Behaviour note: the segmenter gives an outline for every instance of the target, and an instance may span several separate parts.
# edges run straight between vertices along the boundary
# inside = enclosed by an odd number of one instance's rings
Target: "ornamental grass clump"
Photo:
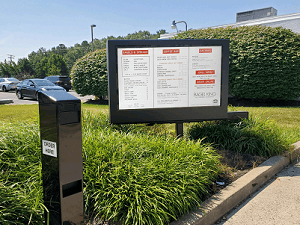
[[[109,124],[107,116],[103,114],[95,115],[87,113],[82,113],[84,186],[85,215],[91,217],[95,215],[103,220],[119,221],[123,224],[166,224],[199,205],[209,191],[209,186],[219,173],[219,157],[209,145],[183,139],[179,140],[167,135],[155,134],[160,130],[165,133],[159,126],[154,130],[145,126],[118,126]],[[16,123],[5,123],[0,128],[0,171],[1,175],[0,182],[0,224],[44,224],[44,215],[43,192],[41,174],[41,151],[38,124]]]
[[[197,123],[191,126],[187,132],[190,139],[195,140],[202,140],[203,143],[211,143],[215,147],[221,149],[236,151],[240,153],[248,153],[254,155],[266,156],[268,157],[280,154],[290,149],[290,142],[283,132],[273,121],[256,117],[250,116],[249,120],[243,119],[240,121],[208,121]]]
[[[43,211],[44,211],[42,190],[40,154],[40,145],[38,128],[38,124],[12,123],[7,123],[0,126],[0,210],[0,224],[7,225],[14,224],[18,224],[22,225],[27,224],[43,224]]]
[[[106,129],[99,124],[99,129],[94,129],[93,116],[90,114],[83,117],[85,121],[83,142],[84,172],[84,192],[86,200],[85,205],[86,212],[96,215],[104,220],[120,221],[124,224],[165,224],[177,218],[200,204],[208,190],[208,186],[216,177],[219,171],[219,157],[209,145],[204,145],[199,142],[175,139],[167,136],[156,135],[150,135],[140,132],[133,132],[120,130],[113,126]]]

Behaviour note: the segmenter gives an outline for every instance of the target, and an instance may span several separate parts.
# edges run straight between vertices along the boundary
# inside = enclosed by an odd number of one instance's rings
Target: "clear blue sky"
[[[179,21],[183,20],[187,22],[189,28],[195,29],[226,24],[235,23],[236,17],[236,13],[250,10],[268,7],[273,7],[278,10],[278,15],[282,15],[300,12],[300,0],[208,0],[138,0],[51,0],[47,1],[41,0],[0,0],[0,61],[8,60],[7,54],[14,55],[16,61],[20,58],[27,57],[32,51],[36,51],[41,47],[49,49],[63,43],[68,47],[86,40],[91,42],[91,30],[90,25],[95,23],[94,33],[94,37],[99,39],[109,36],[123,36],[141,30],[146,30],[154,34],[157,30],[164,29],[170,33],[176,31],[171,29],[171,22],[174,20]],[[185,25],[182,23],[177,25],[179,30],[185,30]]]

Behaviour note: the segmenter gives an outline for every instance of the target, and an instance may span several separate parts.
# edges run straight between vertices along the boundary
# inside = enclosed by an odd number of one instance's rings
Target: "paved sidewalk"
[[[219,225],[256,225],[260,224],[269,225],[287,225],[300,224],[300,162],[290,165],[279,173],[262,188],[240,206],[227,215],[227,221],[219,223]]]
[[[261,224],[265,225],[272,224],[300,224],[300,163],[296,160],[300,160],[300,141],[293,144],[294,150],[290,152],[287,152],[282,155],[272,157],[240,178],[229,185],[213,196],[202,203],[200,207],[193,210],[176,221],[171,222],[170,225],[210,225],[215,224],[236,225]],[[223,218],[228,219],[227,221],[219,221]],[[297,163],[292,165],[289,163],[297,161]],[[256,197],[248,199],[251,195]]]

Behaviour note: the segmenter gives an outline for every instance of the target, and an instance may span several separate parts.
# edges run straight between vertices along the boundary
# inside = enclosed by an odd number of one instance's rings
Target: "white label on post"
[[[57,157],[57,147],[56,142],[46,141],[48,140],[42,140],[42,150],[43,154],[48,155],[53,157]]]

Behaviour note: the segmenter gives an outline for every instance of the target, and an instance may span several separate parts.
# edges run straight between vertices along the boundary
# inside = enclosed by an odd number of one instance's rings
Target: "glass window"
[[[18,79],[14,78],[9,78],[6,80],[11,81],[20,81]]]
[[[59,80],[64,81],[68,81],[66,82],[70,81],[70,78],[68,77],[60,77]]]
[[[25,80],[21,82],[20,85],[27,85],[28,81],[29,80]]]
[[[49,77],[49,80],[53,82],[57,81],[58,79],[58,77]]]
[[[53,83],[47,80],[43,79],[39,80],[36,80],[34,81],[36,85],[41,86],[55,86]]]

